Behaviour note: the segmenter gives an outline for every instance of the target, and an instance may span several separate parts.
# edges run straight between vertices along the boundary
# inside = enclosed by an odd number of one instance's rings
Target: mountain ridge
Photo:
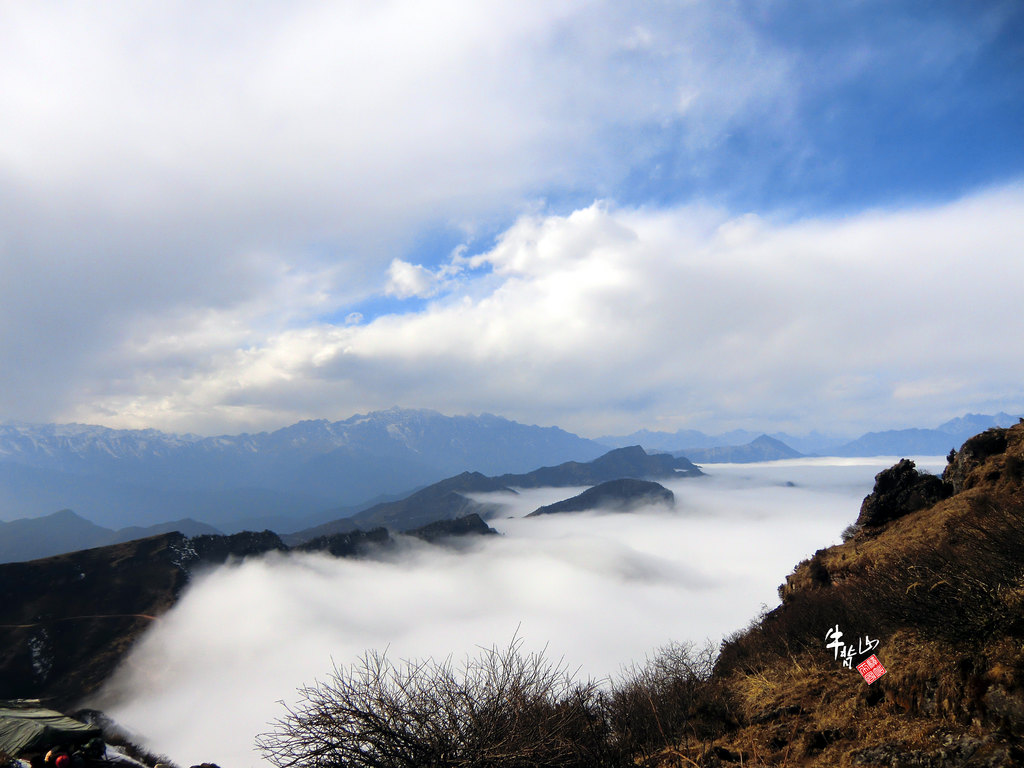
[[[1009,427],[1017,422],[1018,417],[1001,411],[993,415],[969,413],[951,419],[932,429],[916,427],[868,432],[856,438],[814,431],[802,436],[778,431],[766,434],[805,455],[865,456],[882,455],[943,455],[975,434],[992,427]],[[665,451],[678,455],[710,449],[741,446],[758,438],[763,433],[742,429],[716,434],[708,434],[694,429],[682,429],[675,432],[641,430],[628,435],[618,436],[608,435],[596,438],[597,442],[610,447],[639,444],[647,449]],[[918,446],[911,442],[913,433],[918,433]],[[928,443],[921,442],[922,435],[929,439]],[[922,446],[928,450],[914,450]],[[953,442],[947,445],[951,436]]]
[[[161,433],[156,430],[122,430],[82,425],[0,425],[0,515],[6,518],[32,517],[69,507],[105,528],[155,524],[187,514],[225,531],[263,525],[292,531],[325,521],[337,508],[363,505],[377,498],[408,492],[468,468],[496,474],[572,459],[588,460],[604,453],[607,448],[556,427],[527,426],[488,413],[475,416],[446,416],[434,411],[395,408],[353,416],[342,421],[306,420],[271,432],[207,437]]]
[[[150,624],[172,608],[195,575],[208,568],[271,553],[321,553],[336,557],[355,557],[396,546],[398,539],[383,528],[324,536],[293,547],[272,531],[247,531],[229,535],[188,536],[175,532],[28,561],[0,564],[0,699],[41,699],[65,708],[98,689]],[[450,537],[496,534],[480,517],[470,516],[403,532],[437,546]]]
[[[552,504],[542,506],[529,513],[527,517],[594,510],[618,512],[629,512],[641,507],[658,506],[672,508],[675,504],[675,495],[659,483],[629,478],[605,481],[577,495]]]
[[[685,457],[674,457],[668,454],[648,454],[640,445],[611,450],[589,462],[568,461],[555,466],[541,467],[530,472],[489,477],[477,472],[464,472],[417,491],[404,499],[378,504],[348,517],[338,519],[307,530],[298,531],[286,537],[288,541],[301,541],[306,537],[378,526],[401,529],[474,512],[484,517],[500,509],[494,505],[482,504],[462,495],[468,493],[512,492],[514,488],[561,487],[592,485],[625,478],[635,479],[697,477],[704,473]]]

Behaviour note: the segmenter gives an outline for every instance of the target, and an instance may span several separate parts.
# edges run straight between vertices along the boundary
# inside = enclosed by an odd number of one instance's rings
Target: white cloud
[[[238,352],[227,345],[184,382],[155,381],[155,394],[171,414],[201,413],[235,402],[232,418],[280,420],[308,413],[345,413],[399,403],[456,411],[496,411],[531,422],[556,423],[590,433],[630,429],[638,423],[682,426],[709,412],[720,422],[796,429],[928,424],[963,411],[1016,402],[1023,365],[1005,345],[1024,330],[1015,287],[1024,275],[1015,247],[1024,235],[1024,192],[1014,187],[939,206],[895,212],[874,212],[829,220],[775,221],[696,207],[643,211],[596,204],[567,216],[528,215],[509,228],[490,251],[454,259],[436,270],[395,262],[391,279],[409,295],[429,295],[443,281],[445,292],[419,311],[383,316],[359,325],[303,327],[269,336]],[[108,409],[153,421],[152,396],[136,388],[133,400],[112,401]]]
[[[605,678],[671,640],[714,641],[744,626],[763,607],[777,604],[776,587],[797,562],[833,540],[856,515],[859,504],[886,460],[850,460],[833,467],[820,461],[716,467],[714,477],[671,483],[679,504],[677,513],[588,514],[494,521],[506,534],[460,554],[418,546],[391,560],[335,560],[323,557],[268,558],[218,570],[196,584],[135,648],[103,705],[122,724],[152,739],[152,746],[183,765],[212,760],[221,765],[256,765],[252,739],[282,713],[278,700],[293,700],[295,688],[327,675],[333,663],[349,665],[366,649],[387,649],[393,659],[453,656],[456,661],[480,647],[505,644],[518,631],[529,649],[542,649],[586,677]],[[515,500],[514,515],[572,493],[567,489],[536,489]]]
[[[459,270],[453,266],[446,267],[436,271],[432,271],[420,265],[415,265],[400,259],[393,259],[388,270],[388,281],[385,287],[385,294],[399,298],[407,298],[414,297],[427,298],[435,295],[445,287],[446,278]]]
[[[322,316],[343,313],[378,290],[387,263],[405,264],[405,280],[391,281],[396,296],[429,294],[427,275],[403,256],[422,228],[457,221],[473,226],[505,217],[548,189],[613,184],[637,158],[618,152],[624,132],[677,119],[676,92],[731,81],[727,105],[706,96],[703,107],[687,113],[688,130],[704,134],[764,100],[786,100],[785,58],[761,44],[740,14],[708,24],[724,13],[700,2],[684,8],[628,8],[606,2],[430,2],[245,4],[222,0],[206,4],[58,3],[5,4],[0,32],[0,268],[0,354],[6,363],[0,417],[48,419],[116,410],[125,421],[149,415],[151,407],[132,408],[117,382],[136,387],[135,399],[148,402],[154,395],[127,377],[155,383],[166,375],[134,354],[140,344],[153,351],[192,337],[201,347],[192,360],[177,359],[174,380],[200,381],[232,354],[231,344],[196,340],[214,316],[224,317],[237,347],[260,347]],[[720,53],[733,44],[760,51],[756,67]],[[623,28],[645,44],[632,53],[621,48]],[[197,427],[207,432],[226,423],[215,413]],[[308,289],[282,296],[278,281]],[[169,403],[179,396],[168,390],[157,397]]]
[[[450,225],[484,233],[543,195],[605,195],[627,177],[657,176],[660,153],[669,150],[699,178],[736,126],[756,127],[784,144],[801,142],[794,109],[808,80],[794,52],[777,47],[750,8],[709,2],[637,5],[594,1],[477,3],[461,0],[247,5],[225,0],[204,4],[6,3],[0,36],[0,223],[0,418],[76,419],[207,432],[276,426],[296,417],[333,416],[398,403],[462,412],[480,409],[590,431],[685,423],[706,412],[724,420],[816,424],[861,409],[864,424],[917,418],[886,406],[891,390],[924,392],[917,410],[1003,405],[1018,371],[975,337],[985,318],[1016,328],[999,261],[1009,262],[1020,195],[1005,191],[933,209],[788,224],[693,206],[660,210],[599,206],[566,216],[528,215],[506,229],[494,249],[441,264],[414,252],[422,232]],[[424,311],[394,317],[366,309],[382,291],[390,296],[434,299]],[[936,388],[911,382],[957,381],[969,365],[992,371],[982,392],[977,382],[944,399]],[[937,324],[895,317],[896,304],[930,318],[942,302],[947,315]],[[972,307],[970,320],[950,324],[955,307]]]

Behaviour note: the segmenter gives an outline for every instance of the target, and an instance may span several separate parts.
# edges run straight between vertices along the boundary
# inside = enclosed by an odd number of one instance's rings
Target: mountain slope
[[[666,454],[647,454],[639,445],[610,451],[590,462],[567,462],[551,467],[543,467],[527,473],[489,477],[473,472],[465,472],[425,488],[401,500],[376,504],[356,514],[286,536],[286,541],[299,542],[318,535],[381,526],[400,531],[439,520],[449,519],[473,513],[486,517],[500,509],[495,505],[485,505],[467,498],[465,494],[510,491],[515,488],[558,487],[593,485],[625,478],[635,479],[693,477],[699,476],[703,473],[686,458],[679,458]]]
[[[505,474],[494,479],[505,486],[524,488],[573,486],[578,485],[594,485],[611,480],[623,478],[645,479],[652,478],[658,479],[700,476],[701,472],[694,464],[684,457],[675,457],[664,453],[648,454],[639,444],[609,451],[595,460],[584,463],[573,461],[550,467],[545,467],[523,474]]]
[[[144,538],[158,534],[176,531],[188,536],[221,533],[214,528],[190,519],[186,519],[145,527],[131,527],[115,531],[95,524],[79,516],[70,510],[62,510],[53,514],[35,518],[28,518],[0,523],[0,563],[26,561],[53,556],[59,554]]]
[[[674,506],[675,498],[673,493],[656,482],[632,479],[619,479],[605,482],[595,486],[571,498],[540,507],[526,516],[530,517],[551,514],[596,510],[626,512],[645,507],[657,506],[670,507]]]
[[[940,768],[1024,765],[1024,539],[1024,424],[1008,429],[991,429],[968,440],[952,458],[941,479],[919,474],[908,461],[880,474],[845,542],[822,550],[798,565],[780,588],[782,604],[724,642],[712,675],[688,695],[687,732],[702,734],[702,743],[671,744],[652,764],[717,766],[741,762],[769,766],[926,766]],[[885,673],[870,682],[857,669],[858,664],[880,662]]]
[[[271,531],[187,537],[177,532],[35,560],[0,565],[0,699],[41,698],[58,707],[67,707],[99,688],[147,627],[175,604],[195,572],[233,560],[292,549]],[[323,552],[339,557],[357,556],[374,548],[391,547],[396,541],[384,528],[321,537],[294,549],[300,552]],[[478,517],[469,517],[407,532],[412,536],[440,544],[452,537],[496,534]]]
[[[711,448],[688,451],[684,454],[690,461],[705,463],[746,463],[795,458],[799,458],[803,455],[781,441],[766,435],[761,435],[749,443],[737,446],[722,446]]]

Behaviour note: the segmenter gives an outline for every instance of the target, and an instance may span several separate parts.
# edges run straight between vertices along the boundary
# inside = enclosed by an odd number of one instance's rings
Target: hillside
[[[653,764],[715,766],[739,764],[774,766],[1024,766],[1020,741],[1024,734],[1024,424],[1007,429],[991,429],[967,441],[952,457],[941,479],[918,474],[909,461],[880,474],[845,542],[822,550],[798,565],[779,590],[784,603],[726,641],[712,674],[689,701],[683,720],[688,741],[656,749]],[[874,654],[885,673],[870,685],[855,668]]]
[[[464,472],[429,486],[397,501],[379,503],[355,514],[285,536],[286,541],[299,542],[315,536],[339,532],[383,526],[393,530],[403,530],[439,520],[450,519],[469,514],[478,514],[485,517],[499,510],[497,505],[480,504],[464,494],[510,491],[515,488],[560,487],[594,485],[624,478],[637,479],[691,477],[701,476],[702,471],[686,458],[678,458],[665,454],[648,454],[638,445],[609,451],[590,462],[565,462],[556,466],[542,467],[527,473],[489,477],[477,472]]]
[[[175,531],[191,536],[221,533],[217,529],[190,519],[184,519],[146,527],[135,526],[114,530],[98,526],[69,510],[62,510],[52,514],[34,518],[27,518],[6,522],[0,521],[0,563],[26,561],[43,558],[74,551],[130,541]]]
[[[710,448],[689,450],[678,455],[684,455],[691,461],[702,463],[746,463],[784,459],[799,458],[803,455],[781,441],[766,435],[761,435],[752,441],[743,445],[725,446],[718,446]]]
[[[532,517],[541,515],[596,510],[620,512],[627,512],[643,507],[655,506],[672,507],[675,503],[674,494],[663,486],[655,482],[628,478],[608,481],[595,486],[571,498],[537,508],[527,516]]]
[[[195,573],[202,569],[269,552],[323,552],[338,557],[359,556],[372,548],[391,547],[396,540],[383,527],[373,530],[323,536],[290,549],[273,531],[187,537],[178,532],[31,561],[0,565],[0,699],[43,699],[52,706],[67,707],[99,688],[145,629],[175,604]],[[407,531],[408,535],[439,544],[449,537],[495,534],[479,517],[472,516]]]

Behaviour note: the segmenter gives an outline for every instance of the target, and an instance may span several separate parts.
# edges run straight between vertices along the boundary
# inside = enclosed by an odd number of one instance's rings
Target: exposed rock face
[[[232,557],[241,558],[263,554],[270,551],[287,551],[288,547],[284,544],[276,533],[266,530],[261,532],[245,531],[230,535],[204,535],[192,537],[189,541],[199,560],[205,563],[218,564],[225,562]]]
[[[1007,446],[1007,433],[1005,429],[990,429],[967,440],[959,451],[951,452],[948,465],[943,474],[943,479],[950,484],[954,492],[959,493],[972,487],[984,479],[993,479],[980,476],[977,471],[987,458],[1005,453]]]
[[[632,479],[620,479],[599,484],[576,496],[553,504],[541,507],[529,514],[529,517],[555,513],[574,512],[598,509],[624,512],[650,505],[673,506],[675,499],[673,493],[656,482]]]
[[[856,525],[863,527],[876,527],[910,513],[929,506],[951,495],[953,486],[945,484],[940,478],[918,472],[913,461],[903,458],[898,463],[876,475],[874,490],[864,499]]]

